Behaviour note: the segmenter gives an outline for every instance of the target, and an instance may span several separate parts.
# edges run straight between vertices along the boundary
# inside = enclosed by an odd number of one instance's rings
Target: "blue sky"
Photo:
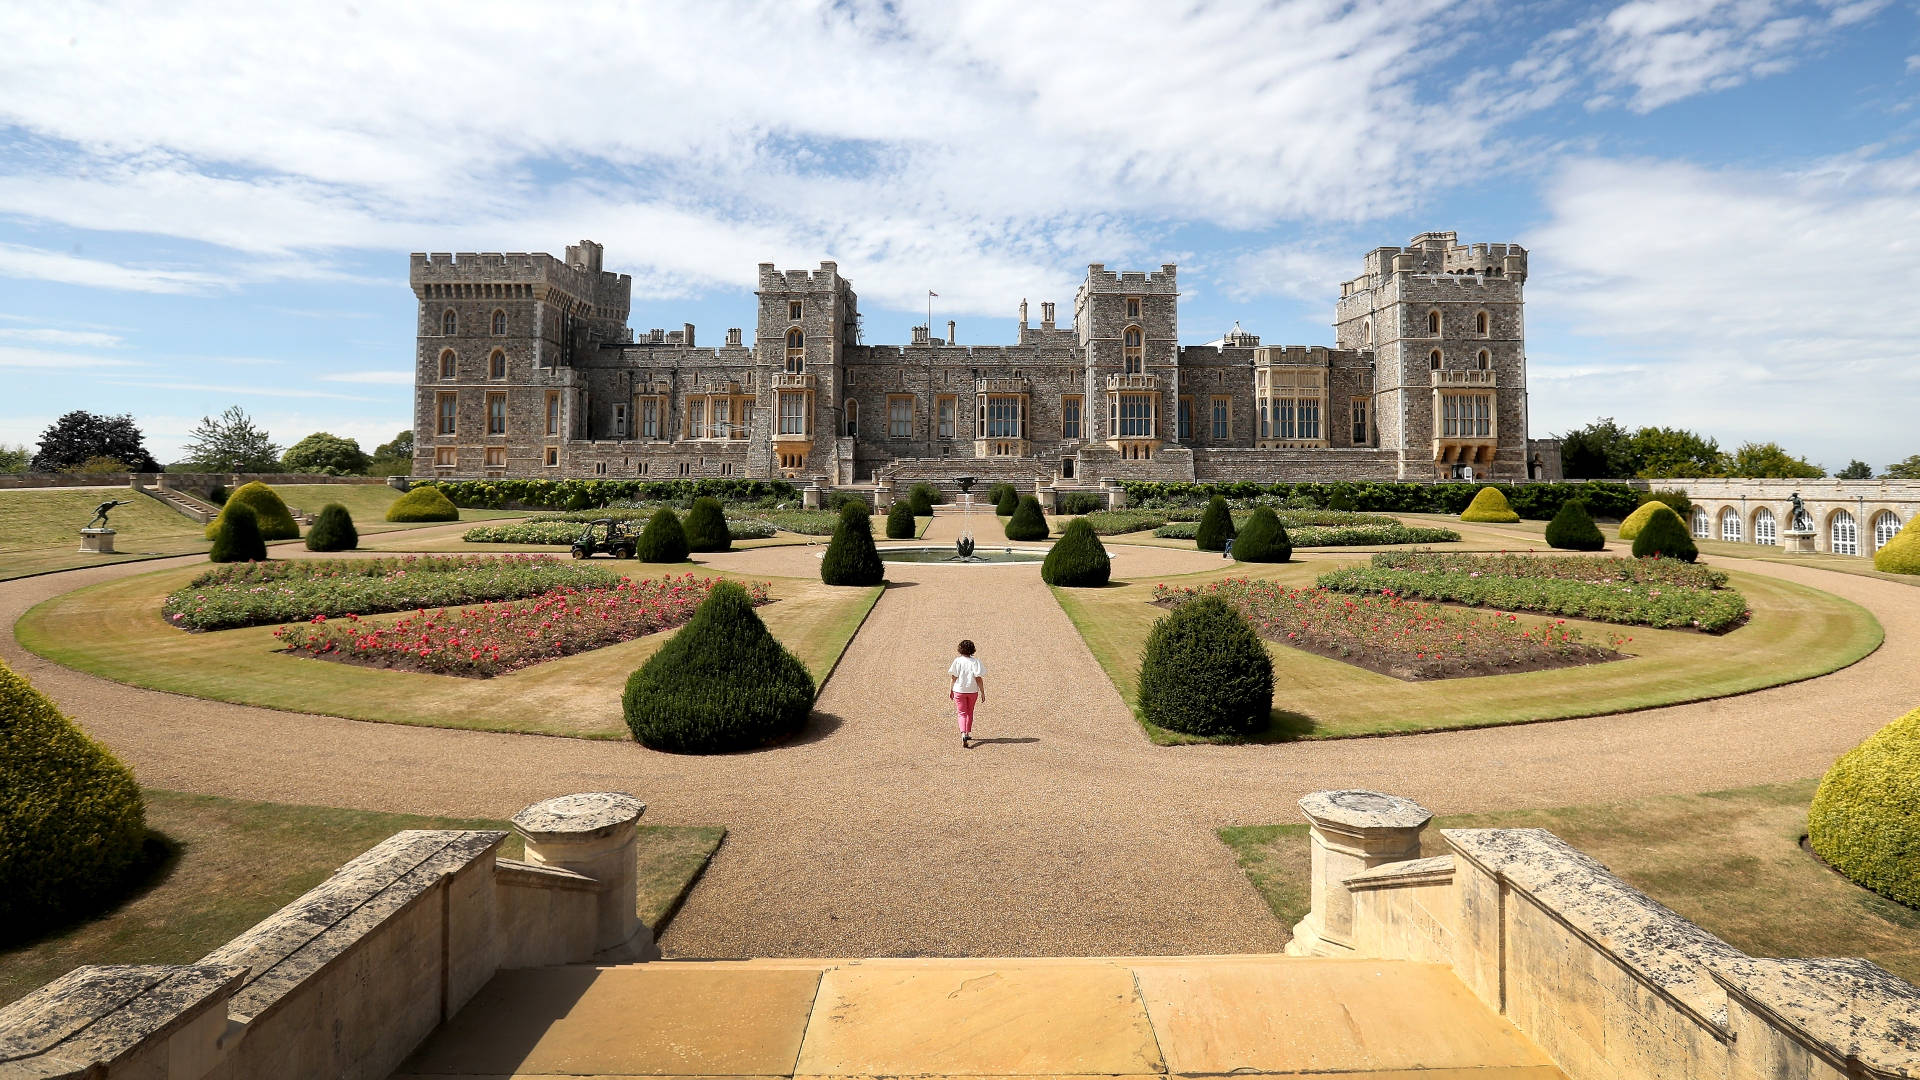
[[[1619,3],[1404,0],[1181,5],[1113,0],[1094,9],[1025,3],[573,4],[558,22],[519,4],[249,5],[187,2],[162,7],[75,3],[0,9],[0,254],[0,443],[32,443],[54,417],[73,408],[135,413],[164,461],[198,418],[240,403],[285,445],[317,429],[383,442],[407,424],[413,323],[408,251],[556,251],[583,237],[604,242],[611,267],[635,275],[635,327],[698,325],[705,342],[750,319],[757,262],[807,267],[835,258],[861,294],[867,341],[902,342],[936,290],[935,324],[955,319],[962,344],[1010,341],[1019,300],[1069,302],[1084,268],[1181,266],[1183,340],[1208,341],[1237,320],[1269,343],[1328,344],[1333,301],[1366,250],[1436,228],[1529,247],[1528,342],[1535,435],[1598,417],[1692,427],[1732,444],[1773,439],[1833,469],[1861,457],[1877,468],[1919,451],[1920,331],[1920,19],[1911,0],[1641,0]]]

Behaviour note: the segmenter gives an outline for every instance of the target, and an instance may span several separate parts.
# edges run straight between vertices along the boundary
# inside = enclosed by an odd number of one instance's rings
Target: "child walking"
[[[956,704],[959,728],[963,748],[970,748],[972,743],[971,735],[976,705],[984,702],[986,695],[984,683],[984,666],[975,656],[975,645],[970,639],[958,642],[956,657],[947,671],[952,678],[950,697]]]

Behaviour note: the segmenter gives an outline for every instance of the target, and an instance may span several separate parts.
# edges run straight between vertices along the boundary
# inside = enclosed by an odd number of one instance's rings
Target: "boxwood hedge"
[[[1920,908],[1920,710],[1914,710],[1887,725],[1841,757],[1826,774],[1813,797],[1808,816],[1809,841],[1816,853],[1854,882],[1908,906]]]
[[[816,694],[813,680],[805,665],[779,643],[758,616],[745,589],[733,582],[717,583],[689,621],[628,679],[622,698],[625,719],[636,740],[653,749],[692,754],[720,753],[751,748],[798,732],[805,726]]]
[[[1273,684],[1272,663],[1264,645],[1244,616],[1219,597],[1209,596],[1188,601],[1155,623],[1148,635],[1139,672],[1139,706],[1145,719],[1160,727],[1199,736],[1248,735],[1265,729],[1269,723]]]
[[[1179,482],[1127,481],[1122,484],[1130,505],[1153,510],[1158,503],[1200,503],[1217,494],[1236,501],[1260,498],[1305,502],[1320,508],[1392,513],[1401,512],[1458,515],[1468,506],[1482,485],[1470,483],[1364,482],[1261,483],[1253,482]],[[1512,508],[1527,520],[1550,520],[1567,499],[1580,498],[1595,516],[1615,520],[1625,517],[1639,505],[1641,491],[1630,485],[1616,482],[1544,482],[1491,485],[1502,491]]]
[[[295,539],[300,535],[299,528],[286,504],[270,486],[255,480],[242,486],[230,495],[225,506],[246,506],[254,513],[258,530],[263,540]],[[215,538],[226,512],[224,507],[222,513],[207,525],[204,534],[209,540]]]

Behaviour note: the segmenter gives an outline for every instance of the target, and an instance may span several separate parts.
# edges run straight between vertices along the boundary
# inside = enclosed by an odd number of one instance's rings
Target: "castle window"
[[[443,436],[451,436],[456,434],[457,403],[457,395],[452,393],[437,394],[437,434]]]
[[[937,410],[938,436],[941,439],[952,439],[956,437],[957,417],[957,398],[950,396],[943,396],[937,400]]]
[[[484,454],[484,464],[487,469],[503,469],[507,463],[507,447],[486,447]]]
[[[1483,394],[1455,395],[1442,395],[1442,438],[1492,438],[1491,398]]]
[[[1362,341],[1362,347],[1365,349],[1371,349],[1374,343],[1373,338],[1373,328],[1370,319],[1363,322],[1361,335]]]
[[[660,423],[662,410],[660,399],[648,397],[641,400],[639,404],[640,434],[644,439],[661,439]]]
[[[1078,395],[1064,395],[1061,402],[1062,438],[1072,440],[1082,438],[1082,420],[1083,398]]]
[[[1123,339],[1123,349],[1124,371],[1129,374],[1143,373],[1143,333],[1138,326],[1129,326],[1125,331]]]
[[[780,392],[779,399],[778,435],[807,435],[807,412],[808,394],[802,391]]]
[[[434,463],[436,468],[455,468],[458,463],[458,449],[454,447],[436,447]]]
[[[1231,396],[1216,396],[1211,399],[1211,438],[1217,441],[1226,441],[1231,439]]]
[[[1439,336],[1442,331],[1442,316],[1438,310],[1431,310],[1427,317],[1427,325],[1429,336]]]
[[[499,380],[506,378],[506,356],[502,350],[496,349],[490,354],[488,364],[488,375],[490,379]]]
[[[594,471],[596,475],[606,475],[608,471],[608,466],[606,461],[596,461],[594,464]]]
[[[1183,396],[1178,399],[1177,406],[1177,436],[1180,441],[1192,441],[1193,415],[1192,398]]]
[[[1740,542],[1742,538],[1742,523],[1738,511],[1731,507],[1726,507],[1720,515],[1721,531],[1721,540],[1728,542]]]
[[[1141,318],[1142,303],[1139,298],[1129,298],[1126,303],[1127,317],[1131,319],[1136,319]]]
[[[1873,520],[1873,545],[1875,553],[1892,541],[1902,528],[1902,522],[1898,515],[1891,511],[1882,511]]]
[[[853,399],[847,399],[844,404],[845,411],[846,437],[857,438],[859,433],[858,406],[858,401]]]
[[[504,336],[507,332],[507,320],[506,313],[502,310],[495,310],[492,315],[492,334],[496,336]]]
[[[1368,403],[1366,399],[1356,398],[1350,400],[1351,434],[1351,445],[1360,446],[1367,444],[1369,440]]]
[[[612,413],[611,417],[613,438],[624,439],[628,437],[630,416],[628,402],[617,402],[612,405]]]
[[[707,437],[706,421],[707,413],[707,399],[703,397],[693,397],[688,400],[687,438],[698,439]]]
[[[1490,320],[1489,315],[1486,311],[1477,312],[1476,321],[1476,330],[1479,335],[1485,337],[1490,335]]]
[[[692,471],[692,462],[682,461],[678,463],[678,474],[683,477],[691,476]]]
[[[442,322],[443,336],[455,336],[457,332],[457,315],[452,309],[448,309],[443,313]]]
[[[1269,399],[1262,397],[1258,403],[1258,426],[1259,438],[1264,439],[1269,438],[1271,427],[1270,420]]]
[[[1436,371],[1440,370],[1442,366],[1442,353],[1438,350],[1433,350],[1430,354],[1430,368]]]
[[[911,437],[913,404],[911,396],[889,396],[888,401],[888,434],[891,439],[906,439]]]
[[[1691,534],[1697,539],[1708,539],[1711,535],[1711,519],[1705,507],[1695,507],[1691,516]]]
[[[1483,349],[1479,351],[1477,358],[1477,365],[1480,370],[1489,370],[1491,365],[1490,362],[1490,355],[1489,350]]]
[[[986,438],[1022,439],[1021,410],[1021,400],[1019,395],[989,395],[986,404]]]
[[[790,330],[787,335],[786,370],[790,374],[799,374],[803,372],[804,366],[804,332],[797,327]]]
[[[1841,555],[1859,555],[1858,530],[1856,520],[1849,511],[1839,510],[1834,513],[1830,526],[1830,553]]]
[[[559,448],[554,446],[547,446],[544,452],[544,465],[549,468],[553,468],[559,466]]]
[[[505,393],[488,393],[486,402],[487,435],[505,435],[507,431],[507,401]]]
[[[1754,514],[1754,543],[1761,545],[1773,546],[1777,544],[1777,521],[1769,508],[1762,507]]]
[[[1118,436],[1124,438],[1153,438],[1153,396],[1148,394],[1120,394],[1118,402]]]
[[[712,437],[726,439],[737,438],[732,421],[732,398],[726,396],[711,398],[710,409],[710,420]]]
[[[789,301],[789,320],[799,321],[803,315],[803,301]]]
[[[455,352],[451,349],[442,351],[439,361],[439,377],[443,380],[453,380],[456,376],[456,368],[457,360]]]
[[[560,394],[556,391],[549,391],[546,396],[546,436],[551,437],[557,437],[560,433]]]

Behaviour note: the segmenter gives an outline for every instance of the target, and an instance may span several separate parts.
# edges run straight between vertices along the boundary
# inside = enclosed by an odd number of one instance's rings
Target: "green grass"
[[[619,699],[627,677],[664,643],[671,631],[554,660],[487,680],[369,668],[280,653],[270,625],[192,635],[165,625],[158,614],[163,597],[205,569],[195,566],[145,574],[84,588],[43,602],[20,619],[14,631],[22,646],[60,664],[131,685],[223,701],[382,722],[612,739],[629,739]],[[770,629],[823,683],[882,589],[834,589],[810,579],[751,576],[769,582],[776,602],[759,610]],[[653,565],[627,561],[619,566],[635,576],[712,572],[697,564]]]
[[[434,817],[254,802],[155,790],[146,791],[148,826],[161,837],[172,855],[110,913],[65,928],[31,943],[0,952],[0,1005],[16,998],[82,964],[188,964],[197,960],[321,882],[338,867],[398,831],[409,829],[510,829],[508,823],[484,819]],[[657,933],[699,876],[726,831],[719,827],[644,826],[640,826],[638,911]],[[500,854],[518,858],[523,846],[518,836],[509,836]]]
[[[0,491],[0,580],[65,569],[205,551],[210,545],[202,536],[202,527],[151,497],[127,487],[101,487],[82,490],[45,490],[17,489]],[[95,506],[110,499],[131,500],[110,512],[110,525],[116,530],[115,545],[120,554],[112,556],[79,554],[79,529],[92,517]]]
[[[1655,797],[1618,804],[1452,816],[1438,819],[1424,833],[1423,855],[1444,854],[1439,828],[1546,828],[1603,863],[1626,881],[1751,955],[1801,957],[1864,956],[1910,981],[1920,981],[1920,913],[1851,884],[1815,860],[1798,845],[1806,829],[1806,808],[1819,781],[1808,780],[1697,795]],[[1291,927],[1308,911],[1309,858],[1305,825],[1230,827],[1218,831],[1278,920]]]
[[[1810,587],[1730,569],[1732,584],[1747,596],[1754,616],[1748,624],[1723,636],[1565,620],[1602,646],[1617,635],[1632,637],[1621,649],[1630,659],[1581,667],[1463,679],[1406,682],[1338,661],[1267,642],[1274,660],[1275,714],[1272,727],[1252,740],[1200,740],[1142,723],[1150,739],[1163,745],[1203,741],[1270,741],[1439,730],[1601,715],[1726,696],[1825,674],[1861,659],[1879,646],[1884,632],[1872,615],[1860,606]],[[1121,583],[1104,589],[1054,589],[1056,597],[1124,699],[1137,708],[1136,680],[1142,646],[1150,626],[1166,612],[1149,604],[1155,579],[1195,585],[1228,576],[1270,578],[1295,587],[1308,586],[1320,572],[1365,559],[1352,553],[1316,555],[1289,564],[1235,564],[1197,574]]]

